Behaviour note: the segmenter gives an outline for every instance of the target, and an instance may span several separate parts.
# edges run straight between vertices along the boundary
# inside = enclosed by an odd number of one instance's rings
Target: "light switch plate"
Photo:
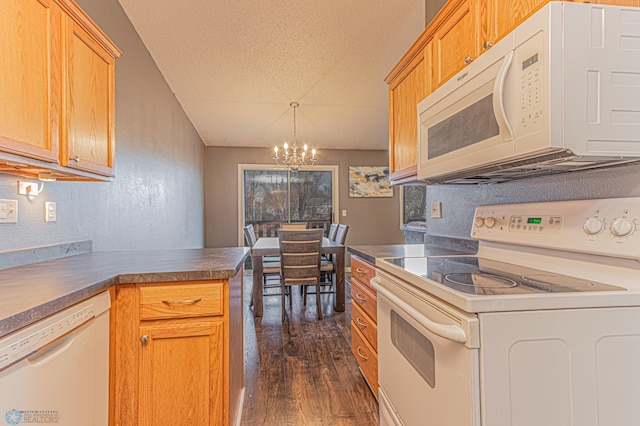
[[[437,219],[442,218],[442,203],[440,202],[433,202],[431,205],[431,218]]]
[[[0,199],[0,223],[18,223],[18,207],[17,200]]]
[[[45,202],[45,222],[55,222],[57,218],[56,206],[56,202]]]

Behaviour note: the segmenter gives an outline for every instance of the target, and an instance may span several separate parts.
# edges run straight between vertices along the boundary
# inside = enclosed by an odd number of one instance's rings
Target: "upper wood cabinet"
[[[66,33],[67,71],[65,76],[63,137],[68,143],[63,145],[61,165],[107,176],[113,176],[115,107],[114,101],[115,61],[114,56],[97,42],[80,24],[72,19],[66,19]]]
[[[59,180],[107,180],[113,176],[114,154],[114,85],[115,81],[114,62],[122,53],[82,10],[71,0],[0,0],[2,11],[0,18],[0,100],[0,171],[34,178],[41,172],[53,173]]]
[[[2,0],[2,11],[0,20],[0,150],[41,160],[47,162],[57,162],[59,150],[58,139],[58,127],[60,110],[60,75],[61,71],[60,8],[52,1],[48,2],[36,0],[11,1]]]
[[[431,47],[429,43],[421,54],[416,55],[410,63],[403,69],[387,78],[387,82],[390,86],[389,93],[389,119],[390,139],[389,159],[391,178],[392,183],[400,183],[407,178],[411,179],[416,175],[417,153],[417,103],[430,93],[431,83],[430,73],[431,69]]]
[[[487,29],[484,35],[483,42],[487,41],[493,45],[504,36],[510,32],[520,23],[540,7],[549,2],[549,0],[492,0],[487,2],[488,8],[483,14]]]
[[[448,3],[439,16],[441,23],[433,35],[433,60],[432,64],[433,70],[433,84],[434,88],[439,86],[460,70],[477,58],[480,53],[481,23],[478,7],[481,2],[476,0],[465,0],[461,1]]]

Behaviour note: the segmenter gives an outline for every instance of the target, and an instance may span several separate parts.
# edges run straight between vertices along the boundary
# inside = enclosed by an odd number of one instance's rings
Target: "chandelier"
[[[305,143],[302,149],[297,145],[296,134],[296,110],[299,106],[299,102],[291,102],[290,106],[293,110],[293,139],[291,145],[284,143],[283,148],[284,153],[280,154],[278,146],[273,147],[275,155],[273,158],[278,165],[282,165],[287,167],[293,171],[298,171],[300,167],[308,164],[313,165],[315,162],[316,149],[315,148],[311,150],[311,159],[308,155],[308,147]]]

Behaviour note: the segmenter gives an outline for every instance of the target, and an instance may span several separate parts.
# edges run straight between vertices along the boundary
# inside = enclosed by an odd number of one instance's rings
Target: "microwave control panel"
[[[519,88],[519,107],[517,111],[518,118],[516,122],[520,135],[529,134],[542,129],[543,123],[543,106],[544,80],[542,71],[544,66],[543,34],[539,33],[515,48],[513,64],[511,66],[513,71],[518,77],[517,84]]]

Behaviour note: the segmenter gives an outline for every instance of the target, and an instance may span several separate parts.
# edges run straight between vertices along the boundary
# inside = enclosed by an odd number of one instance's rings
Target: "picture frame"
[[[390,184],[389,171],[389,166],[349,166],[349,197],[354,198],[388,198],[393,197],[393,189]]]

